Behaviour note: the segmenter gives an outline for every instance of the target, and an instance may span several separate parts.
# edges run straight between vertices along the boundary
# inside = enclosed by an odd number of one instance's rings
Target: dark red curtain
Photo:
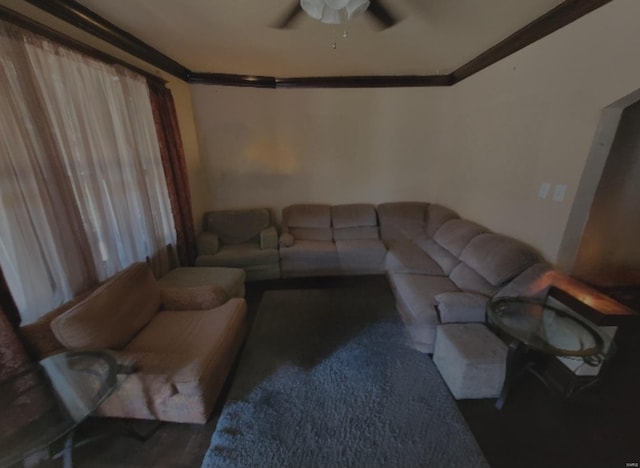
[[[19,327],[21,319],[20,318],[19,312],[14,302],[3,273],[0,268],[0,310],[4,315],[13,328],[17,329]]]
[[[9,376],[14,374],[30,363],[30,359],[19,337],[17,332],[20,321],[19,314],[8,288],[2,271],[0,269],[0,382]]]
[[[159,140],[163,166],[173,213],[177,237],[176,251],[181,265],[193,265],[196,255],[196,242],[188,178],[186,164],[174,102],[171,92],[163,83],[153,80],[148,81],[155,123]]]

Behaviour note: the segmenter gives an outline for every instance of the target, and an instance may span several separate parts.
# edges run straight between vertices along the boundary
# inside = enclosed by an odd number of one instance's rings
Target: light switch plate
[[[565,184],[557,184],[555,187],[553,195],[553,201],[558,202],[562,202],[564,199],[566,193],[567,185]]]
[[[539,188],[538,197],[542,199],[546,199],[550,191],[551,185],[550,183],[546,182],[542,182]]]

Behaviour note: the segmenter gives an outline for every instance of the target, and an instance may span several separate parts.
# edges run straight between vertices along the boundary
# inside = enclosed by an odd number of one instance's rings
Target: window
[[[175,243],[175,232],[147,84],[144,78],[122,67],[110,65],[71,50],[9,24],[0,22],[0,136],[0,264],[25,324],[30,322],[82,291],[133,263],[163,253],[166,245]]]

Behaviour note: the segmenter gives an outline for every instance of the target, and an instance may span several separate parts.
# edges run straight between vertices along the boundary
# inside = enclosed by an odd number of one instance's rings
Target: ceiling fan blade
[[[272,25],[276,28],[285,29],[290,27],[293,22],[303,11],[300,5],[299,0],[295,0],[292,6],[282,18],[276,22]]]
[[[367,13],[372,14],[375,19],[382,25],[384,29],[388,28],[396,24],[399,20],[378,0],[370,0],[370,5],[368,9],[367,8]]]

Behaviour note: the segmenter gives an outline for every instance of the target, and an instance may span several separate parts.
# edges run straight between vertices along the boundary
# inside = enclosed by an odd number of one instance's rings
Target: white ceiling
[[[341,38],[343,28],[323,24],[302,14],[290,29],[277,29],[272,26],[291,8],[293,0],[78,0],[81,4],[193,71],[285,77],[377,75],[428,75],[449,73],[561,3],[563,0],[381,0],[386,7],[403,20],[387,30],[381,30],[368,14],[348,23],[348,39]],[[331,47],[335,36],[337,49]]]

